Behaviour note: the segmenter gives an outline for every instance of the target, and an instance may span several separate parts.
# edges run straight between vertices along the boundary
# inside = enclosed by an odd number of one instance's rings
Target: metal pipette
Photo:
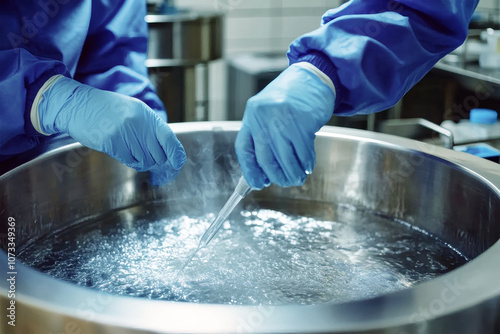
[[[252,190],[243,177],[241,177],[234,191],[209,227],[203,235],[199,242],[197,249],[193,253],[184,264],[180,271],[179,271],[177,275],[181,273],[191,261],[199,250],[207,245],[214,237],[220,229],[226,219],[234,209],[241,200]]]

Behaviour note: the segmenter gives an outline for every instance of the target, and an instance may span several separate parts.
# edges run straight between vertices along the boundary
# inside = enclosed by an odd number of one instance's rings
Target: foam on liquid
[[[206,248],[201,249],[181,275],[175,277],[185,261],[197,247],[200,238],[214,218],[214,213],[190,217],[186,215],[157,220],[154,206],[139,214],[132,208],[80,224],[34,243],[19,254],[22,261],[54,277],[111,293],[154,299],[200,303],[241,304],[312,304],[358,300],[410,287],[415,284],[443,274],[465,263],[466,259],[449,246],[421,230],[365,212],[357,211],[347,207],[332,207],[318,203],[310,206],[314,216],[305,216],[262,208],[243,210],[231,215],[219,233]]]

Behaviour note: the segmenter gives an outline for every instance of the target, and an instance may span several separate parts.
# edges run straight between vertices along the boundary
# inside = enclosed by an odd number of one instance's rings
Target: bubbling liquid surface
[[[184,262],[196,248],[200,238],[214,218],[215,214],[183,215],[159,219],[158,204],[121,210],[93,220],[82,222],[60,232],[41,239],[25,248],[19,256],[21,261],[53,277],[110,293],[153,299],[202,303],[257,305],[313,304],[359,300],[407,288],[445,273],[465,263],[467,259],[451,247],[428,233],[403,222],[399,222],[348,207],[333,206],[322,203],[307,203],[306,215],[302,204],[300,214],[294,211],[295,204],[291,202],[265,207],[236,209],[211,243],[200,251],[185,270],[176,276]]]

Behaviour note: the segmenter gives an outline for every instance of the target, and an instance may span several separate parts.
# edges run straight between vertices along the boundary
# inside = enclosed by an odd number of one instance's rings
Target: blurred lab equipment
[[[455,146],[453,149],[457,151],[468,153],[488,160],[498,163],[500,162],[500,150],[497,149],[486,143],[475,143],[477,144],[461,145]]]
[[[288,67],[288,60],[285,54],[281,53],[246,53],[233,56],[228,59],[227,72],[228,87],[227,110],[229,120],[242,120],[243,114],[247,100],[261,91],[284,70]]]
[[[418,140],[431,144],[444,147],[458,151],[468,153],[495,162],[500,162],[500,150],[492,146],[496,141],[500,140],[500,128],[496,126],[500,123],[493,123],[493,119],[496,119],[496,112],[485,109],[473,109],[472,114],[472,121],[464,120],[457,124],[449,120],[444,121],[441,126],[423,118],[401,119],[393,119],[384,121],[378,124],[377,131],[380,132]],[[489,141],[492,145],[487,144],[483,141]],[[480,124],[486,122],[490,122],[490,124]],[[464,145],[455,145],[456,142]]]
[[[423,118],[407,118],[405,119],[392,119],[380,122],[377,126],[376,131],[379,132],[417,140],[439,145],[452,149],[454,144],[453,135],[451,131]],[[438,141],[433,137],[434,133],[440,134],[440,140]]]
[[[481,33],[481,39],[485,41],[486,44],[480,54],[479,59],[479,63],[480,67],[485,68],[489,68],[493,69],[500,68],[500,31],[489,28]]]
[[[500,123],[497,118],[497,112],[493,110],[489,109],[475,108],[470,111],[470,119],[463,119],[456,123],[450,120],[446,120],[441,123],[441,126],[449,130],[453,133],[454,143],[456,144],[460,144],[491,140],[496,139],[500,139]]]
[[[222,57],[223,22],[223,14],[215,11],[198,11],[176,7],[172,1],[160,2],[148,5],[148,13],[145,18],[149,28],[149,39],[146,65],[149,70],[150,78],[166,108],[169,122],[186,121],[199,121],[208,120],[209,78],[208,63]]]

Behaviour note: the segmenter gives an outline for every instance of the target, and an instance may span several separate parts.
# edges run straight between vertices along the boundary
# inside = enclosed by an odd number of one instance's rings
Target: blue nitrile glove
[[[244,176],[249,185],[255,189],[261,189],[271,182],[283,187],[303,184],[307,174],[311,173],[315,164],[315,155],[314,144],[315,134],[331,117],[333,113],[335,100],[334,86],[329,78],[312,65],[307,63],[298,63],[290,66],[258,94],[248,100],[244,114],[242,127],[237,137],[235,145],[236,153]]]
[[[167,164],[153,166],[150,170],[150,175],[149,180],[151,185],[157,187],[162,186],[172,181],[177,177],[181,170],[182,169],[174,169],[169,163],[165,163]]]
[[[152,170],[169,174],[165,180],[169,180],[175,176],[186,161],[186,156],[183,147],[167,124],[157,116],[153,110],[140,100],[112,92],[97,89],[62,76],[54,76],[41,89],[35,100],[31,113],[32,122],[36,130],[44,134],[65,133],[86,146],[105,153],[125,164],[139,171]]]

